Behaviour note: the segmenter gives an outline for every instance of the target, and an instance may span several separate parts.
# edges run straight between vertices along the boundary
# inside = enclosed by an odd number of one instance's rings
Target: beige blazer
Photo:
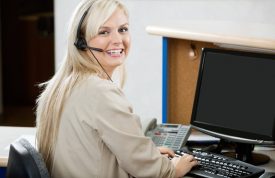
[[[66,101],[62,115],[57,142],[54,152],[52,174],[52,178],[117,178],[140,177],[152,177],[159,178],[163,177],[167,178],[175,176],[175,169],[170,160],[166,157],[162,156],[151,140],[144,136],[141,127],[139,116],[133,113],[133,109],[123,93],[115,84],[107,80],[100,79],[100,77],[92,76],[86,80],[77,85],[73,90],[71,95]]]

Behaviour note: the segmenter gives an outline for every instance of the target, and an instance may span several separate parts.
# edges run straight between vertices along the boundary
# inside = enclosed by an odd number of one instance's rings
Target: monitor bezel
[[[267,54],[251,52],[241,51],[237,51],[221,49],[211,48],[203,48],[202,50],[198,76],[197,83],[194,100],[191,118],[191,126],[197,130],[215,137],[232,141],[236,142],[252,144],[275,144],[275,130],[273,131],[273,135],[271,136],[267,135],[263,135],[254,133],[250,133],[238,130],[227,128],[223,128],[220,126],[210,125],[196,120],[197,107],[198,105],[201,86],[204,68],[205,60],[205,56],[207,52],[211,52],[218,53],[236,55],[241,56],[256,57],[267,58],[265,59],[275,60],[275,55],[271,54]]]

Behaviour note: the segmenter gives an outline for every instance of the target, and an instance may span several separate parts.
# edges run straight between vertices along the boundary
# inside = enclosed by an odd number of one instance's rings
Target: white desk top
[[[269,151],[263,151],[265,150],[258,151],[258,150],[254,152],[259,153],[266,155],[270,157],[270,161],[266,164],[265,164],[258,166],[264,168],[266,172],[275,172],[275,150]]]
[[[153,25],[147,26],[146,31],[150,34],[164,36],[166,37],[184,39],[197,41],[212,42],[218,44],[227,44],[231,45],[244,46],[254,48],[264,49],[275,53],[275,25],[273,24],[248,23],[244,24],[238,24],[233,22],[215,21],[181,21],[179,22],[172,22],[169,24]]]
[[[9,144],[21,137],[24,136],[28,136],[35,135],[36,129],[32,127],[6,127],[0,126],[0,167],[6,167],[8,158],[9,149],[7,149],[9,146]],[[256,152],[262,153],[270,156],[271,160],[266,164],[259,167],[263,167],[266,171],[271,172],[275,172],[275,150],[269,151],[261,151],[257,150]]]
[[[8,159],[9,149],[9,145],[20,137],[22,136],[26,136],[30,135],[34,136],[35,134],[36,129],[33,127],[10,127],[0,126],[0,167],[6,167]]]

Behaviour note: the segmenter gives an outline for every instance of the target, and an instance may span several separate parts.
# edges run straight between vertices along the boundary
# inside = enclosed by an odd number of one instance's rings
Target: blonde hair
[[[88,10],[88,12],[81,26],[81,31],[84,35],[84,38],[88,41],[97,34],[100,27],[104,24],[117,8],[123,9],[127,17],[128,13],[126,7],[118,0],[83,0],[77,7],[71,19],[69,30],[67,51],[64,59],[59,69],[53,77],[52,79],[39,85],[44,88],[44,89],[37,101],[36,120],[37,132],[36,136],[38,149],[44,159],[49,170],[51,170],[52,165],[53,153],[58,133],[60,121],[60,117],[62,113],[64,104],[67,98],[76,84],[90,75],[101,75],[102,71],[96,62],[89,57],[85,51],[78,50],[74,45],[80,20],[84,13],[84,12]],[[121,75],[120,80],[121,88],[123,85],[125,80],[124,65],[119,67]]]

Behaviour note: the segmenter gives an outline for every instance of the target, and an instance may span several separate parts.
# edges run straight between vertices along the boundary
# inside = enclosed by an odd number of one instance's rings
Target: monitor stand
[[[226,156],[234,158],[254,165],[261,165],[266,163],[269,162],[270,158],[269,156],[262,154],[253,152],[254,148],[254,144],[239,143],[235,143],[235,152],[223,152],[222,154]]]

